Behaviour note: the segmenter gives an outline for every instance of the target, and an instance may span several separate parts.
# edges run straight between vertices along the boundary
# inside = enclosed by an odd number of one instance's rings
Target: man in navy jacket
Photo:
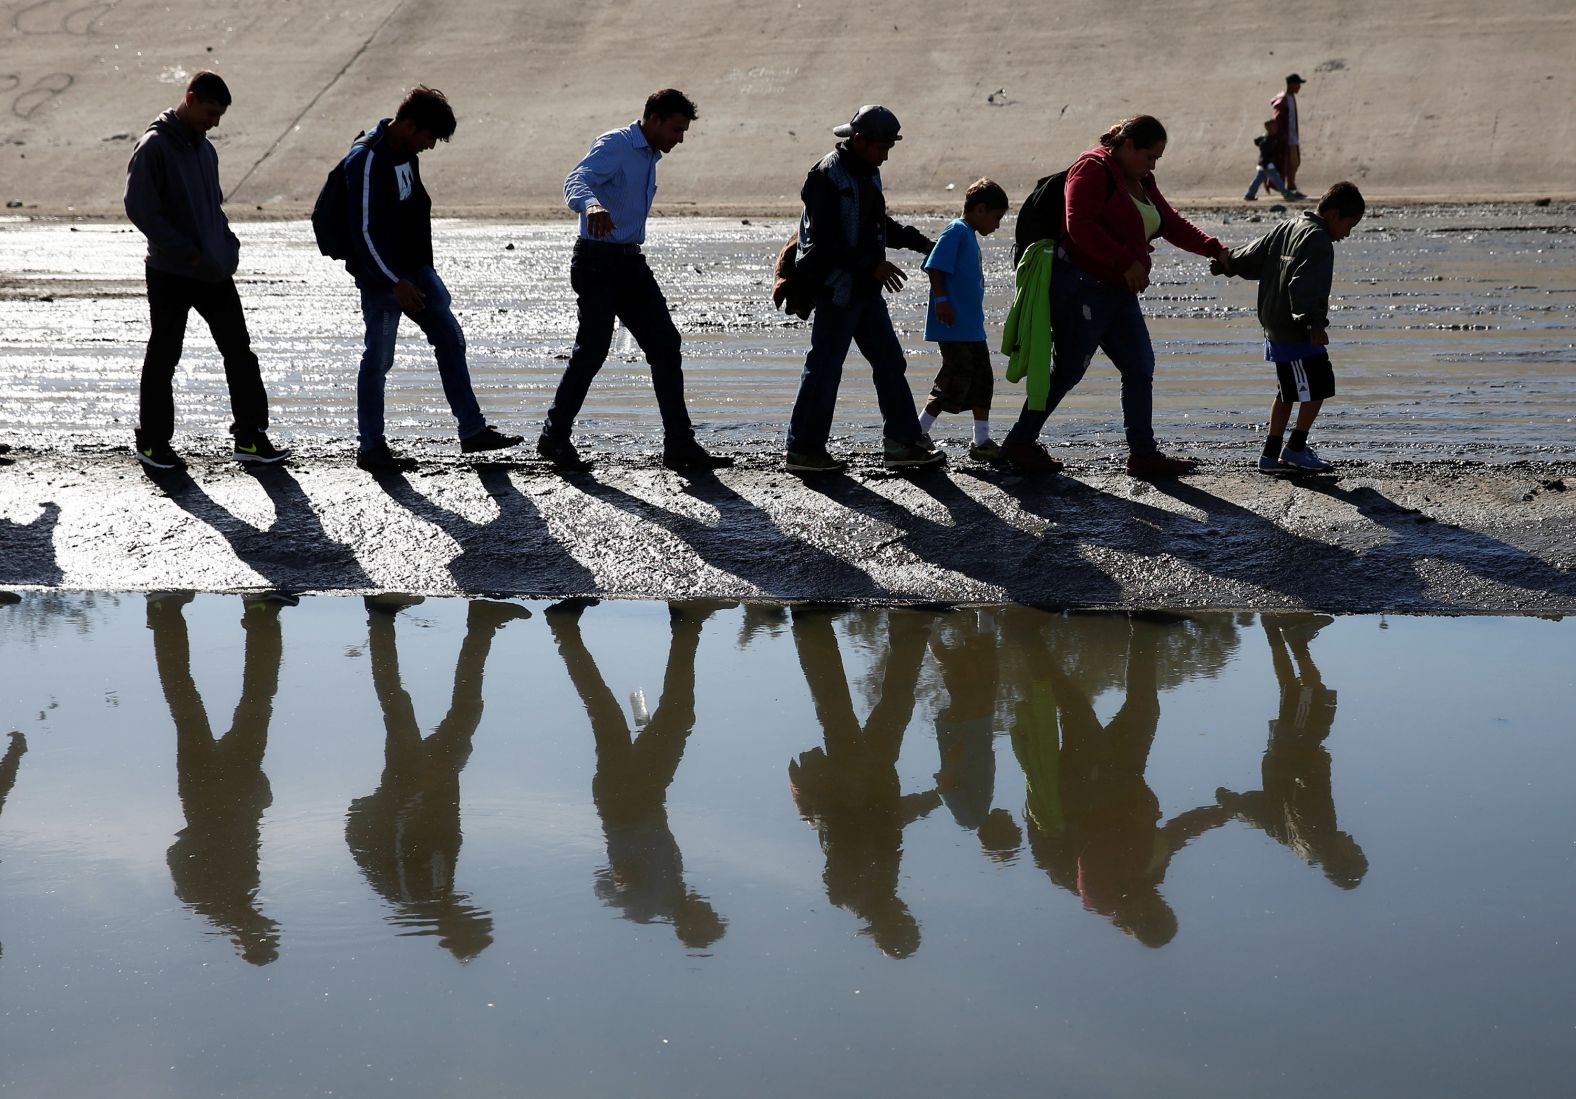
[[[416,462],[393,454],[384,435],[385,379],[392,366],[400,316],[409,316],[423,330],[433,347],[445,396],[455,417],[462,453],[474,453],[516,446],[523,437],[498,433],[486,423],[471,386],[464,334],[452,312],[449,292],[434,270],[431,234],[431,202],[419,175],[419,154],[450,138],[458,124],[443,93],[421,85],[410,92],[396,114],[357,139],[343,163],[350,222],[350,255],[345,264],[359,287],[367,334],[357,384],[358,466],[374,473],[409,471]]]

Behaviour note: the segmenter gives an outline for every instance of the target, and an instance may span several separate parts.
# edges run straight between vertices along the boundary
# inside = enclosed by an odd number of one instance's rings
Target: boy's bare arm
[[[926,271],[930,281],[931,300],[935,302],[937,319],[942,323],[949,326],[955,323],[955,314],[952,304],[948,298],[944,273],[936,270],[931,269]]]

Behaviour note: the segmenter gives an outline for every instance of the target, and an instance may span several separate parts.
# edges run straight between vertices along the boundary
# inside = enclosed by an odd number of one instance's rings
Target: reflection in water
[[[928,613],[896,609],[886,612],[887,642],[877,699],[863,725],[856,716],[831,614],[814,608],[796,608],[793,613],[793,638],[826,744],[802,753],[788,766],[791,789],[801,816],[816,827],[826,860],[823,878],[829,900],[866,921],[865,931],[887,955],[903,959],[913,954],[920,942],[920,925],[897,893],[904,828],[939,805],[942,797],[934,790],[903,795],[897,768],[903,737],[914,710],[916,687],[934,616]]]
[[[294,610],[219,596],[27,595],[0,618],[0,976],[0,1094],[294,1093],[307,1075],[320,1092],[416,1096],[508,1093],[529,1078],[543,1094],[1016,1093],[1053,1063],[1063,1091],[1131,1093],[1328,1095],[1558,1095],[1569,1074],[1570,822],[1572,621],[1407,618],[1384,630],[1306,615],[1106,616],[1003,607],[932,613],[915,609],[570,603],[528,622],[500,605],[439,599],[400,612],[339,597]],[[326,740],[289,716],[299,710],[344,733]],[[524,735],[488,735],[500,716]]]
[[[989,612],[959,611],[949,631],[938,631],[931,641],[932,652],[940,668],[948,703],[935,716],[941,767],[936,774],[937,791],[958,825],[975,833],[984,851],[997,861],[1009,861],[1022,846],[1023,834],[1007,809],[991,807],[995,796],[995,757],[994,742],[999,656],[995,616]]]
[[[16,780],[22,756],[27,750],[26,737],[19,731],[13,731],[8,734],[8,745],[3,757],[0,757],[0,811],[3,811],[6,800]],[[3,944],[0,944],[0,957],[3,957]]]
[[[153,633],[156,666],[177,735],[178,791],[187,824],[168,851],[167,859],[176,894],[189,908],[229,936],[245,961],[263,966],[278,958],[278,924],[257,909],[261,813],[272,803],[271,787],[262,767],[282,653],[278,603],[266,600],[248,601],[241,621],[245,634],[242,686],[229,731],[216,740],[191,671],[190,650],[183,608],[194,597],[190,592],[150,594],[147,605],[147,624]]]
[[[1263,790],[1243,793],[1220,789],[1216,796],[1222,806],[1323,870],[1329,880],[1342,888],[1354,890],[1368,872],[1367,856],[1352,837],[1337,828],[1331,781],[1331,758],[1324,745],[1336,717],[1336,692],[1325,685],[1310,655],[1309,644],[1332,619],[1327,616],[1301,613],[1265,615],[1260,618],[1268,640],[1280,695],[1279,716],[1269,722],[1269,738],[1262,765]]]
[[[469,961],[491,944],[493,923],[490,913],[470,903],[469,896],[454,889],[455,873],[462,840],[459,776],[470,756],[472,740],[483,714],[483,674],[495,632],[511,620],[529,617],[530,611],[514,604],[477,600],[468,605],[466,630],[455,668],[449,711],[430,737],[422,737],[411,699],[400,679],[394,622],[399,609],[420,599],[396,597],[370,597],[366,600],[373,682],[385,726],[385,765],[377,790],[351,803],[346,817],[346,842],[369,884],[396,910],[387,919],[406,936],[438,936],[440,945],[462,961]]]
[[[670,642],[661,695],[656,708],[646,717],[636,703],[635,725],[644,725],[636,735],[581,637],[580,617],[593,600],[568,600],[548,608],[547,616],[555,642],[591,724],[596,747],[596,769],[591,790],[605,836],[609,864],[596,875],[596,894],[608,905],[618,908],[625,918],[638,923],[669,922],[682,943],[694,951],[710,946],[723,936],[727,923],[703,896],[685,886],[681,852],[668,822],[666,798],[695,722],[695,658],[703,623],[716,607],[711,603],[669,604]]]
[[[19,731],[13,731],[8,734],[8,745],[3,757],[0,757],[0,811],[3,811],[6,800],[16,780],[22,756],[27,752],[26,737]]]
[[[1087,910],[1097,912],[1147,946],[1162,947],[1177,934],[1177,916],[1159,891],[1172,857],[1191,840],[1230,819],[1228,811],[1214,804],[1189,810],[1163,823],[1159,801],[1144,777],[1160,717],[1161,654],[1178,652],[1168,641],[1187,636],[1188,622],[1170,626],[1141,618],[1081,619],[1078,640],[1091,668],[1121,658],[1114,650],[1125,643],[1124,701],[1109,722],[1101,723],[1094,710],[1088,676],[1066,670],[1054,643],[1048,644],[1039,630],[1022,630],[1014,640],[1026,653],[1043,652],[1042,677],[1030,683],[1019,708],[1011,740],[1026,775],[1028,840],[1036,863],[1057,884],[1078,895]]]

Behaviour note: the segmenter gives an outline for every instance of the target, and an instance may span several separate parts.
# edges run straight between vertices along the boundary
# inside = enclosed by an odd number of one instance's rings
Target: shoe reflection
[[[670,642],[660,699],[655,709],[645,714],[643,699],[635,701],[635,733],[581,637],[580,620],[590,600],[567,600],[546,610],[553,638],[590,721],[596,747],[596,768],[591,791],[605,834],[608,866],[596,873],[596,894],[625,918],[638,923],[669,922],[679,940],[692,951],[708,947],[723,937],[728,922],[714,910],[709,900],[685,885],[682,855],[668,821],[666,798],[695,722],[695,659],[703,623],[717,605],[709,603],[669,604]]]
[[[154,636],[155,664],[176,731],[178,792],[187,824],[166,853],[175,893],[186,906],[229,937],[244,960],[261,967],[279,956],[279,925],[257,908],[261,814],[272,804],[271,786],[262,768],[282,654],[278,601],[260,600],[247,602],[241,622],[245,635],[241,694],[228,732],[215,739],[191,670],[189,639],[183,608],[194,596],[191,592],[150,593],[146,620]]]
[[[799,814],[816,828],[825,857],[824,883],[829,901],[864,920],[867,934],[886,955],[907,958],[920,946],[920,925],[898,893],[904,828],[942,803],[936,790],[903,794],[897,768],[902,741],[915,707],[915,692],[933,621],[930,613],[895,609],[885,613],[884,663],[875,700],[864,723],[856,716],[831,612],[802,607],[794,609],[792,631],[798,655],[823,732],[824,745],[802,753],[789,764],[790,785]]]
[[[1314,637],[1334,620],[1323,614],[1262,614],[1261,619],[1279,689],[1279,715],[1269,722],[1268,742],[1261,766],[1263,790],[1239,793],[1222,788],[1216,792],[1220,805],[1321,869],[1329,881],[1344,889],[1356,889],[1368,871],[1368,858],[1353,837],[1338,829],[1331,782],[1331,758],[1324,744],[1335,723],[1337,693],[1325,685],[1308,649]]]
[[[1011,640],[1025,652],[1037,653],[1042,663],[1020,703],[1011,740],[1027,781],[1026,825],[1032,857],[1054,882],[1079,896],[1086,910],[1096,912],[1145,945],[1158,948],[1170,942],[1178,932],[1177,916],[1159,890],[1173,857],[1186,843],[1229,820],[1229,813],[1217,805],[1200,806],[1162,823],[1161,805],[1144,777],[1158,725],[1162,653],[1169,659],[1181,651],[1170,631],[1191,629],[1189,623],[1164,624],[1137,618],[1101,617],[1044,620]],[[1125,665],[1120,676],[1123,702],[1108,723],[1098,720],[1089,683],[1103,684],[1109,667]],[[1075,668],[1057,635],[1075,628],[1079,651]]]
[[[369,885],[395,910],[387,918],[400,935],[437,937],[441,946],[462,962],[474,958],[492,942],[492,915],[455,888],[455,874],[462,841],[459,777],[470,757],[473,738],[483,714],[483,674],[495,633],[508,622],[529,616],[529,610],[514,604],[477,600],[468,605],[466,630],[456,663],[449,710],[430,737],[422,737],[410,696],[401,680],[396,639],[396,616],[402,608],[421,601],[414,597],[380,596],[366,599],[373,683],[385,726],[384,767],[377,790],[351,803],[346,818],[346,842]]]

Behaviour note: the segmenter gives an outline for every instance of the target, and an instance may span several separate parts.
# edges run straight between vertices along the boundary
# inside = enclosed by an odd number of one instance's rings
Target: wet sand
[[[1315,429],[1315,445],[1341,464],[1341,477],[1293,484],[1252,473],[1271,387],[1253,317],[1253,286],[1207,279],[1194,259],[1164,247],[1146,306],[1157,349],[1156,428],[1165,447],[1203,460],[1202,474],[1171,486],[1150,486],[1124,477],[1115,374],[1102,358],[1052,421],[1045,438],[1070,474],[1042,484],[963,459],[966,424],[945,418],[934,434],[955,459],[950,473],[904,481],[879,470],[879,423],[863,362],[849,360],[832,445],[856,457],[852,477],[805,483],[780,471],[781,436],[809,336],[806,326],[772,312],[764,296],[770,259],[788,224],[706,219],[656,222],[648,249],[685,337],[689,399],[703,443],[740,458],[738,470],[690,482],[655,467],[659,426],[639,350],[621,332],[578,426],[581,445],[604,459],[592,477],[560,479],[523,451],[491,465],[459,460],[427,347],[408,325],[389,386],[390,438],[423,462],[417,475],[380,484],[350,464],[359,321],[349,280],[315,252],[301,222],[243,225],[242,295],[273,400],[276,441],[297,448],[293,469],[252,477],[223,459],[228,406],[207,332],[194,323],[177,383],[178,446],[194,460],[192,476],[150,484],[128,452],[146,322],[137,234],[114,225],[6,223],[0,259],[0,433],[17,448],[0,475],[0,583],[11,587],[367,590],[965,602],[1007,600],[1054,606],[1316,607],[1333,610],[1570,612],[1575,606],[1572,422],[1576,422],[1576,240],[1571,206],[1379,209],[1338,254],[1336,357],[1340,390]],[[482,404],[498,425],[533,437],[573,338],[567,226],[446,222],[439,227],[440,262],[465,326]],[[913,285],[893,301],[915,389],[923,394],[936,363],[922,339],[922,299]],[[1204,227],[1235,243],[1263,231],[1273,211],[1200,214]],[[992,324],[1006,307],[1005,239],[986,242]],[[996,421],[1003,433],[1020,391],[1001,383]]]
[[[122,451],[25,452],[0,475],[0,586],[92,590],[258,590],[509,594],[544,598],[578,594],[667,599],[699,597],[860,602],[1018,603],[1051,607],[1196,608],[1313,608],[1331,611],[1573,613],[1576,602],[1576,463],[1354,463],[1338,477],[1292,482],[1246,472],[1240,460],[1207,459],[1200,474],[1167,485],[1132,481],[1110,455],[1087,453],[1062,477],[1036,482],[963,461],[946,473],[894,478],[865,456],[847,477],[801,482],[769,458],[749,458],[717,477],[686,478],[655,468],[655,460],[608,459],[590,474],[560,477],[536,462],[470,464],[454,458],[428,458],[416,474],[374,480],[340,457],[309,445],[294,466],[250,474],[220,459],[196,462],[191,473],[148,480]]]

